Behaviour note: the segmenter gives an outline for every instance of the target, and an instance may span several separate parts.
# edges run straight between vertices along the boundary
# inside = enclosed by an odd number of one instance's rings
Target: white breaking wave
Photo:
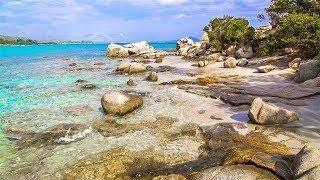
[[[66,135],[67,136],[62,137],[57,140],[58,143],[68,143],[76,141],[85,137],[92,133],[92,129],[90,126],[90,128],[83,131],[79,133],[73,135],[69,135],[69,129],[68,131]]]

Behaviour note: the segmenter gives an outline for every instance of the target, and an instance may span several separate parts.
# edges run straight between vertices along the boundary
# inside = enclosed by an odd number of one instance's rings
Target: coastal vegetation
[[[0,45],[26,45],[37,44],[37,41],[29,39],[21,38],[6,36],[4,36],[0,35]]]

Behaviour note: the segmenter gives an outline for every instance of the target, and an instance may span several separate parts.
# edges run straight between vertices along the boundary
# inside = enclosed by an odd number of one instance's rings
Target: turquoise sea
[[[98,109],[101,107],[95,107],[101,96],[101,92],[97,91],[84,90],[77,86],[75,82],[79,79],[85,80],[95,85],[101,90],[109,89],[126,84],[127,78],[115,75],[112,71],[119,61],[109,60],[105,57],[107,44],[67,44],[65,45],[41,45],[19,46],[0,46],[0,169],[3,160],[10,152],[11,141],[4,137],[3,130],[4,127],[16,124],[20,124],[29,126],[35,131],[40,131],[53,125],[64,123],[82,123],[89,120],[93,113],[99,114],[99,110],[95,110],[87,115],[79,117],[66,115],[63,110],[66,107],[76,105],[90,105],[94,109]],[[150,43],[154,48],[163,50],[174,49],[176,45],[175,43]],[[90,102],[96,102],[91,104]]]

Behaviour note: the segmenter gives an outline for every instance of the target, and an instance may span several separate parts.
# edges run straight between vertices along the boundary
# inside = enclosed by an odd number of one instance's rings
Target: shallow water
[[[0,175],[7,171],[19,170],[18,165],[25,166],[31,163],[37,163],[34,158],[38,156],[42,155],[49,159],[48,162],[55,161],[59,162],[55,168],[50,167],[44,170],[46,175],[49,168],[57,171],[57,167],[68,162],[61,160],[69,156],[63,152],[77,151],[77,144],[59,147],[62,155],[53,155],[57,159],[53,160],[50,155],[48,158],[46,153],[53,153],[52,151],[42,150],[35,150],[32,147],[22,151],[17,151],[11,141],[4,136],[3,132],[3,128],[11,125],[20,124],[27,125],[37,132],[41,131],[51,126],[66,123],[74,123],[89,124],[95,120],[104,116],[101,110],[100,99],[103,93],[111,89],[118,89],[126,85],[128,77],[114,74],[113,71],[115,66],[121,62],[114,60],[110,60],[105,57],[105,50],[108,44],[88,44],[84,45],[52,45],[30,46],[0,46]],[[66,113],[63,109],[76,105],[89,105],[93,110],[79,115],[74,115]],[[98,147],[93,151],[89,147],[86,153],[79,153],[85,155],[105,150],[105,148],[99,149],[99,139],[108,142],[104,138],[96,134],[90,137],[87,143]],[[97,89],[91,90],[87,89],[83,89],[75,83],[79,79],[86,80],[88,83],[96,85]],[[160,44],[150,44],[158,49],[165,50],[175,48],[175,44],[158,43]],[[7,179],[20,177],[21,171],[14,176],[5,176]],[[113,147],[117,144],[116,142],[107,147]],[[146,131],[146,137],[150,136]],[[103,63],[94,65],[96,62]],[[76,66],[71,64],[76,62]]]

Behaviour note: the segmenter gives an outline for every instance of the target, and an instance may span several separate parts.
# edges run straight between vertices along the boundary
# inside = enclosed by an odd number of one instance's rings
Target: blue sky
[[[256,17],[258,13],[263,13],[265,8],[269,5],[270,0],[0,0],[0,34],[29,37],[35,39],[53,39],[76,40],[86,40],[116,42],[123,42],[144,40],[153,41],[157,41],[174,40],[184,36],[189,36],[200,37],[204,26],[213,18],[222,16],[226,14],[248,18],[252,25],[256,26],[268,23],[266,22],[259,22]]]

